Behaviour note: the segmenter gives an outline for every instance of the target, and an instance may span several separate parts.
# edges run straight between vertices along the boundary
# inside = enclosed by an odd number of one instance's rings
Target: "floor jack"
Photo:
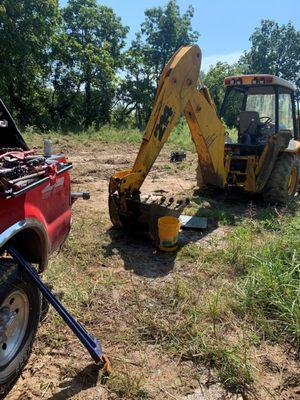
[[[34,268],[10,245],[6,250],[18,264],[21,270],[35,285],[54,308],[88,351],[95,362],[98,365],[102,368],[105,373],[109,374],[111,371],[110,363],[106,355],[102,352],[101,343],[97,338],[87,332],[69,313],[42,281]]]

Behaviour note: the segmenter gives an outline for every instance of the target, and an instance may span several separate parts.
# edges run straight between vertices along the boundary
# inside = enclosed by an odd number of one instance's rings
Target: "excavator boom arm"
[[[138,192],[167,139],[179,118],[184,113],[198,154],[203,182],[217,186],[223,187],[225,183],[224,157],[225,130],[216,112],[214,104],[207,89],[203,86],[199,91],[197,87],[201,63],[201,51],[198,45],[181,47],[173,56],[164,69],[160,79],[153,108],[139,151],[132,169],[119,172],[112,176],[109,189],[110,194],[117,192],[119,196],[129,196]]]
[[[225,129],[222,122],[217,115],[214,103],[206,87],[202,87],[200,90],[194,89],[190,98],[184,110],[184,112],[198,156],[199,164],[202,177],[202,183],[211,185],[223,188],[226,181],[226,175],[224,165]]]

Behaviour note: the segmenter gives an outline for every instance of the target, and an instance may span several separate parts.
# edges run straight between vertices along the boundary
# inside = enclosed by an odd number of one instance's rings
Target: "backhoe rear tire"
[[[262,192],[263,198],[266,203],[273,204],[285,204],[289,201],[293,199],[298,190],[299,186],[300,172],[300,154],[295,154],[283,152],[279,156],[276,162],[269,178]]]

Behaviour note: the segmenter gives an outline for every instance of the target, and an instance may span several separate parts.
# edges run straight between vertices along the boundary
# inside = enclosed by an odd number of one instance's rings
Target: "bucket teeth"
[[[176,199],[172,196],[168,197],[162,195],[150,194],[152,195],[147,195],[142,198],[141,201],[143,204],[152,205],[150,204],[155,204],[164,207],[176,210],[180,209],[181,207],[185,207],[191,201],[187,198],[184,198]]]
[[[162,204],[166,201],[166,197],[162,196],[164,197],[161,197],[159,204],[162,205],[164,205]]]
[[[171,206],[174,202],[175,201],[174,197],[170,197],[168,201],[168,206]]]

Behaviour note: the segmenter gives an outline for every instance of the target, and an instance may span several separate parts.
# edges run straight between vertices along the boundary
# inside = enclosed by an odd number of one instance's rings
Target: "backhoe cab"
[[[109,207],[111,219],[114,225],[124,227],[139,227],[149,232],[155,239],[158,218],[163,215],[171,215],[178,216],[184,206],[184,202],[172,202],[172,210],[169,202],[165,208],[164,199],[151,203],[142,201],[140,189],[159,153],[181,115],[185,115],[198,156],[199,166],[198,185],[225,188],[238,187],[250,193],[261,193],[267,203],[284,203],[293,197],[298,189],[300,170],[300,143],[297,129],[294,94],[295,87],[285,80],[269,75],[255,75],[233,76],[225,79],[225,83],[227,87],[220,118],[217,113],[214,103],[207,88],[202,85],[199,89],[199,75],[201,64],[201,50],[197,45],[180,47],[165,67],[161,75],[153,108],[135,163],[131,169],[117,172],[111,177],[109,188]],[[224,123],[236,133],[236,143],[232,143]]]
[[[250,192],[261,193],[267,202],[278,203],[284,203],[291,197],[295,195],[299,179],[299,152],[298,131],[294,96],[295,88],[292,84],[285,80],[272,75],[244,75],[240,76],[232,76],[225,79],[226,92],[220,113],[221,117],[235,135],[235,144],[228,134],[225,146],[225,162],[227,174],[227,186],[239,186]]]

